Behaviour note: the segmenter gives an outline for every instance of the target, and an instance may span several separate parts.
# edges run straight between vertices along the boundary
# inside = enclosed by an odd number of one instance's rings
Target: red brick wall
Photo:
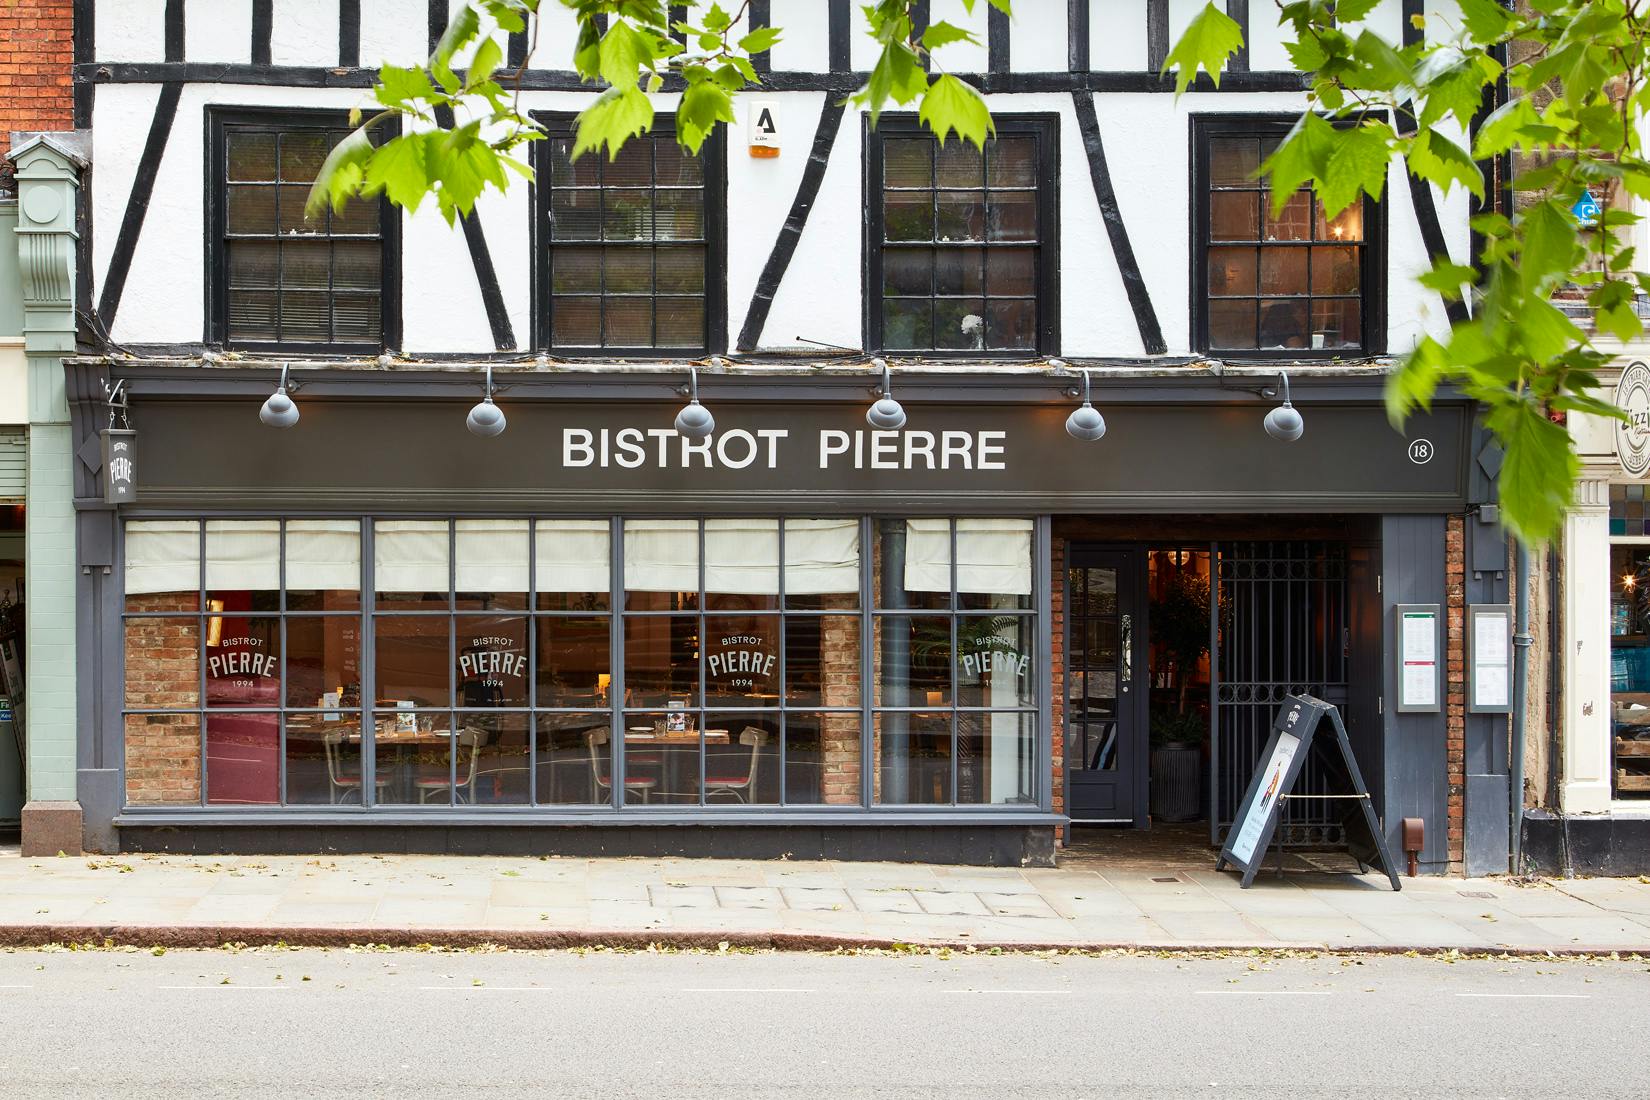
[[[1450,874],[1464,873],[1464,740],[1466,709],[1464,640],[1465,636],[1465,611],[1464,516],[1450,516],[1447,521],[1446,552],[1446,693],[1445,703],[1447,750],[1447,852]]]
[[[125,625],[126,707],[134,709],[189,708],[199,706],[199,622],[198,618],[129,618]],[[125,719],[125,753],[127,797],[130,804],[195,803],[200,797],[200,726],[196,714],[131,714]],[[192,610],[198,599],[193,593],[127,597],[129,611],[165,611]]]
[[[73,128],[72,61],[72,0],[0,0],[0,155],[9,147],[9,133],[21,130],[65,130]],[[0,187],[10,189],[9,166],[0,160]]]

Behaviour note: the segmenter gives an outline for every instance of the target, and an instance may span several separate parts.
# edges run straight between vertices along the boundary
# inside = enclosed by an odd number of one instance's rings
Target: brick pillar
[[[73,128],[72,62],[73,58],[72,25],[73,0],[12,0],[0,4],[0,190],[12,189],[10,165],[4,158],[13,131],[61,131]]]
[[[1447,522],[1446,545],[1446,691],[1445,695],[1447,790],[1447,856],[1450,874],[1464,874],[1464,749],[1466,709],[1464,516],[1449,516]]]
[[[861,716],[858,712],[821,715],[822,801],[834,805],[858,805],[861,798]],[[821,621],[821,642],[823,670],[823,704],[827,706],[858,706],[861,677],[858,616],[826,616]],[[846,594],[828,599],[828,605],[840,604],[851,609],[857,601],[854,595]]]
[[[125,721],[126,797],[131,804],[198,804],[201,792],[200,726],[198,716],[193,713],[128,715]],[[125,621],[125,705],[132,709],[193,708],[199,705],[199,620],[192,618],[136,618]],[[162,594],[128,597],[128,611],[192,611],[198,599],[194,594]]]
[[[1056,538],[1052,540],[1050,575],[1052,589],[1051,602],[1052,662],[1048,677],[1052,717],[1051,784],[1053,810],[1057,815],[1064,812],[1064,745],[1065,723],[1064,709],[1065,697],[1064,675],[1065,669],[1065,568],[1066,540]],[[1063,844],[1064,828],[1056,828],[1056,843]]]

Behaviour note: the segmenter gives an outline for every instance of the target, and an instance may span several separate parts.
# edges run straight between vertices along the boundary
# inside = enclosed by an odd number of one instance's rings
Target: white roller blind
[[[705,588],[707,593],[762,595],[778,595],[779,522],[772,520],[740,519],[712,519],[705,523]]]
[[[559,520],[537,522],[535,534],[536,586],[540,592],[604,593],[610,590],[610,527],[606,520]]]
[[[785,521],[785,586],[788,594],[807,595],[858,592],[860,587],[860,525],[857,519],[801,519]]]
[[[207,521],[206,526],[206,554],[205,585],[208,590],[242,590],[275,591],[279,589],[279,520],[256,520],[252,521]]]
[[[356,591],[360,589],[361,557],[359,523],[348,520],[293,520],[288,522],[286,533],[286,584],[289,590],[310,591]]]
[[[624,581],[626,590],[664,592],[697,591],[699,585],[698,524],[691,520],[635,520],[626,522],[624,530]]]
[[[196,592],[200,585],[200,530],[197,522],[181,520],[131,521],[125,526],[125,591],[130,595],[166,592]]]
[[[379,521],[374,524],[375,589],[381,592],[445,592],[448,588],[448,531],[446,522],[416,521]]]
[[[525,521],[501,520],[459,520],[456,525],[456,590],[462,592],[528,592],[529,582],[527,525]]]
[[[957,520],[956,544],[957,562],[957,586],[959,593],[1026,595],[1031,593],[1031,543],[1033,524],[1029,519],[966,518]],[[946,591],[950,589],[950,521],[943,519],[908,519],[904,582],[906,591]]]

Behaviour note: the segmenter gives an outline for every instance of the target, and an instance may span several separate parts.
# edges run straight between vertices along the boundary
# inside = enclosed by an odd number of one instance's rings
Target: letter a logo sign
[[[748,143],[752,157],[776,157],[779,151],[778,106],[772,101],[753,101],[750,106],[748,118]]]

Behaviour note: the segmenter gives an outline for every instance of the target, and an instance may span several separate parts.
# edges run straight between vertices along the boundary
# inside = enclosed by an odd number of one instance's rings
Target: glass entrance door
[[[1068,812],[1074,822],[1145,827],[1147,820],[1146,680],[1147,630],[1143,592],[1144,556],[1139,550],[1094,550],[1073,546],[1067,573],[1067,636],[1065,717],[1069,798]]]

